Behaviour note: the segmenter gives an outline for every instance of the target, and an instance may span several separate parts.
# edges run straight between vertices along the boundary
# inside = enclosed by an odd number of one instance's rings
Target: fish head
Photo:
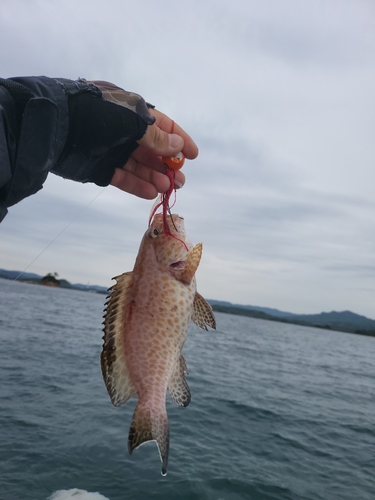
[[[176,271],[183,268],[188,254],[193,247],[192,243],[187,239],[183,218],[176,214],[168,215],[167,220],[169,228],[171,234],[165,234],[163,222],[163,214],[156,214],[148,230],[147,234],[154,249],[155,255],[157,260],[160,265],[167,268],[172,271]]]

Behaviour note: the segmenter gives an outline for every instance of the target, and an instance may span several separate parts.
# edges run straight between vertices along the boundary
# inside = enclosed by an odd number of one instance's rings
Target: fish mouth
[[[179,260],[181,261],[177,261],[171,264],[170,263],[170,268],[175,269],[183,269],[185,266],[185,261]]]

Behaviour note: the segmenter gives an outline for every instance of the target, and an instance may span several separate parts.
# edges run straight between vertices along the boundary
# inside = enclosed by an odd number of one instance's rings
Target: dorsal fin
[[[104,327],[103,346],[101,356],[101,368],[104,381],[112,402],[115,407],[125,403],[136,391],[133,385],[127,369],[125,355],[123,345],[121,338],[124,322],[125,308],[125,304],[127,297],[127,293],[131,284],[132,273],[128,272],[114,278],[116,280],[116,284],[110,288],[111,292],[106,303],[106,307],[103,321]]]

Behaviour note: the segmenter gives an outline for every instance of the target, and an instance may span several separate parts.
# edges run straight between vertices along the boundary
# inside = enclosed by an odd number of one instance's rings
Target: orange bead
[[[171,157],[165,156],[162,157],[162,161],[169,167],[175,171],[181,169],[184,164],[185,158],[184,154],[181,152],[176,155]]]

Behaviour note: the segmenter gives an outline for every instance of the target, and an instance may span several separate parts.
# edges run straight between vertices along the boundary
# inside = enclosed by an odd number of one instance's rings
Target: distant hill
[[[358,329],[371,329],[375,330],[375,321],[364,316],[348,311],[339,312],[333,311],[331,312],[323,312],[319,314],[311,315],[293,315],[293,320],[305,321],[319,325],[334,325],[337,329],[344,328],[345,330],[349,329],[354,331]]]
[[[276,321],[333,330],[351,333],[366,335],[375,337],[375,320],[354,313],[350,311],[345,311],[339,312],[333,311],[329,313],[325,312],[313,315],[299,315],[270,308],[263,307],[232,304],[230,302],[210,300],[209,301],[214,311],[252,317],[272,321]]]
[[[235,304],[226,301],[208,300],[214,311],[252,317],[265,320],[281,322],[334,330],[371,336],[375,336],[375,321],[364,316],[359,315],[350,311],[333,312],[323,312],[319,314],[301,315],[283,311],[273,308],[247,305]],[[34,273],[21,273],[20,271],[0,269],[0,278],[29,282],[40,283],[43,277]],[[96,285],[72,284],[68,281],[63,279],[59,281],[61,288],[66,288],[89,292],[107,294],[108,288]]]
[[[40,275],[33,273],[21,273],[21,271],[17,271],[11,270],[0,269],[0,277],[4,278],[5,279],[15,280],[17,277],[21,275],[23,280],[32,280],[30,281],[36,280],[40,280],[42,277]]]
[[[211,305],[229,307],[233,307],[258,311],[260,311],[269,315],[277,317],[286,317],[293,316],[293,313],[281,311],[277,309],[265,307],[255,306],[249,305],[233,304],[227,301],[209,300]]]

